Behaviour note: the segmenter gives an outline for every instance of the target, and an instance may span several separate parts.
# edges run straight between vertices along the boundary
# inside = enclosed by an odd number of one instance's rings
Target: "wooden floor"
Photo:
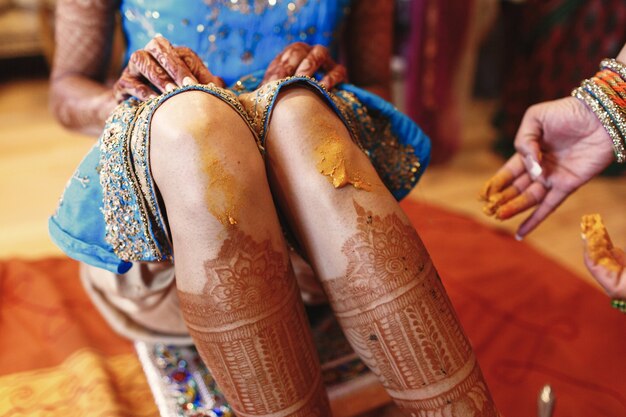
[[[96,139],[67,132],[56,123],[47,108],[48,95],[46,79],[37,79],[0,84],[0,197],[0,257],[36,258],[62,254],[47,237],[47,218],[54,210],[65,183],[83,156]],[[521,219],[500,223],[483,216],[476,196],[481,185],[503,162],[489,152],[489,145],[495,135],[488,122],[495,106],[493,102],[474,102],[469,108],[463,131],[459,133],[463,141],[462,150],[449,165],[429,168],[421,183],[409,198],[430,202],[467,215],[487,224],[513,231]],[[530,243],[579,274],[580,278],[591,281],[582,263],[579,223],[581,215],[592,212],[601,212],[617,246],[626,247],[626,178],[613,179],[601,178],[594,180],[569,199],[553,216],[526,240]],[[376,412],[378,417],[396,415],[390,406],[388,410]]]

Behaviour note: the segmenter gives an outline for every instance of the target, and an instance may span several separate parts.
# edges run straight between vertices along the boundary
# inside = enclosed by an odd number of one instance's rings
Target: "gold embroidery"
[[[117,107],[107,122],[107,126],[100,139],[101,161],[102,168],[100,178],[103,194],[103,213],[106,226],[105,239],[112,247],[117,256],[123,260],[154,259],[161,260],[165,258],[149,234],[148,225],[148,218],[143,201],[138,201],[139,191],[138,183],[132,174],[129,159],[129,136],[136,122],[138,113],[145,104],[140,104],[135,100],[128,100]]]

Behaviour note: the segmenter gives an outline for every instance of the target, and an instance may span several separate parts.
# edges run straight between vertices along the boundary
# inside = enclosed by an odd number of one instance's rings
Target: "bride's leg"
[[[267,139],[269,174],[272,188],[323,284],[337,317],[354,349],[379,377],[393,399],[409,416],[496,416],[496,411],[474,356],[429,256],[417,234],[392,196],[383,185],[366,157],[351,140],[344,125],[317,95],[307,90],[292,88],[280,96],[273,113]]]
[[[209,94],[194,91],[182,93],[171,98],[156,111],[151,126],[151,167],[166,208],[175,254],[175,264],[181,309],[199,352],[238,416],[330,416],[327,397],[322,384],[319,363],[315,352],[267,181],[263,162],[248,127],[231,107]]]

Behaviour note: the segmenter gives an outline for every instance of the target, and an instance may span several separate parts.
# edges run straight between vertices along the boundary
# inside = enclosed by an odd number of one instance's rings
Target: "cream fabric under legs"
[[[95,305],[113,329],[123,336],[132,340],[191,345],[192,341],[188,333],[180,311],[174,280],[175,280],[174,267],[168,263],[137,263],[125,274],[119,275],[81,262],[80,275],[83,285]]]

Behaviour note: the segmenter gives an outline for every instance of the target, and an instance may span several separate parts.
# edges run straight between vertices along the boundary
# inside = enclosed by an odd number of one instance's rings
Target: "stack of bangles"
[[[621,63],[614,59],[604,59],[600,65],[600,70],[594,77],[584,80],[579,87],[573,90],[571,94],[586,104],[596,115],[611,138],[616,157],[618,163],[626,163],[626,65]]]

